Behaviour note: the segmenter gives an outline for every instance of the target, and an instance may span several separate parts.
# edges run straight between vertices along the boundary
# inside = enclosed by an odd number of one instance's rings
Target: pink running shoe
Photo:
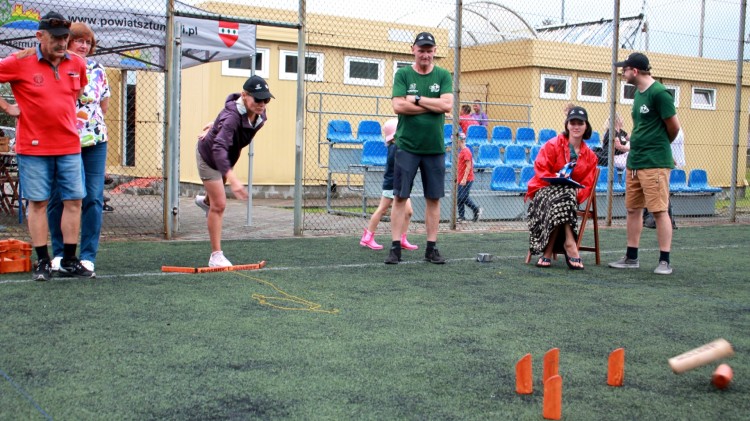
[[[360,245],[375,250],[379,250],[383,249],[383,246],[377,243],[374,239],[374,233],[369,231],[366,228],[360,241]]]
[[[415,245],[412,244],[408,242],[406,234],[401,235],[401,245],[402,249],[411,250],[415,250],[419,249],[419,246]]]

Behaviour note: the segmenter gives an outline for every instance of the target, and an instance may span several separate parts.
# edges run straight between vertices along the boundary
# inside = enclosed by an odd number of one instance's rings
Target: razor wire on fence
[[[194,164],[195,133],[218,113],[228,93],[237,92],[252,72],[266,78],[276,99],[268,105],[269,121],[255,141],[252,167],[244,156],[238,165],[238,174],[246,174],[255,198],[292,199],[297,186],[301,191],[299,230],[317,233],[351,233],[361,230],[379,202],[383,175],[382,157],[369,156],[386,120],[395,116],[391,99],[395,71],[414,62],[411,45],[417,32],[431,31],[438,42],[435,63],[459,77],[454,93],[456,102],[485,114],[479,126],[464,133],[476,163],[471,197],[483,210],[477,222],[458,222],[452,186],[455,181],[453,147],[459,115],[446,118],[446,198],[441,201],[441,230],[525,229],[524,185],[540,145],[563,130],[563,108],[570,102],[586,108],[595,133],[588,146],[602,148],[612,95],[627,132],[631,131],[634,88],[620,79],[612,86],[613,3],[607,2],[534,2],[383,1],[375,5],[362,1],[328,1],[178,2],[131,0],[126,7],[99,2],[55,1],[20,1],[0,7],[0,55],[4,57],[21,48],[33,48],[36,21],[47,11],[56,10],[72,20],[87,22],[98,37],[98,54],[91,57],[106,66],[112,93],[106,119],[109,135],[107,171],[112,181],[105,190],[111,211],[103,215],[102,238],[136,235],[169,237],[169,220],[197,210],[169,195],[191,196],[202,188]],[[675,4],[669,1],[621,1],[618,38],[621,60],[631,51],[643,51],[650,57],[653,76],[671,92],[684,133],[684,165],[675,174],[672,202],[679,223],[748,221],[750,206],[744,197],[747,173],[748,94],[743,83],[739,111],[735,106],[737,59],[739,1],[694,0]],[[226,58],[181,44],[196,33],[212,31],[226,45],[237,43],[245,36],[236,25],[254,25],[254,51]],[[618,224],[624,217],[623,169],[613,168],[613,179],[602,179],[597,186],[600,218],[606,209]],[[176,94],[169,83],[167,45],[181,45],[183,63],[200,64],[180,71],[182,81]],[[18,224],[18,209],[0,213],[3,235],[27,238],[25,224]],[[179,23],[182,33],[173,39],[166,33],[170,15],[211,21],[207,27]],[[415,188],[412,230],[423,229],[424,206],[419,179]],[[304,92],[296,95],[299,30],[304,34]],[[168,107],[178,107],[177,138],[170,142]],[[736,179],[736,213],[729,212],[733,175]],[[740,112],[739,141],[734,140],[734,116]],[[705,188],[690,185],[694,173],[705,182]],[[298,123],[295,103],[303,108],[303,120]],[[164,188],[177,180],[177,193]],[[177,233],[194,228],[176,224]],[[389,224],[380,224],[379,233],[386,234]],[[13,194],[6,183],[1,197]],[[462,22],[458,46],[456,22]]]

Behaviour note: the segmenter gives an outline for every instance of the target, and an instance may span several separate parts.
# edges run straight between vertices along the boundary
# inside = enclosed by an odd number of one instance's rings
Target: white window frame
[[[667,89],[671,89],[675,91],[674,98],[674,104],[676,108],[679,107],[680,91],[680,90],[679,86],[675,85],[666,85],[665,83],[664,87]]]
[[[713,88],[694,86],[691,93],[691,108],[695,109],[712,110],[716,110],[716,106],[717,98],[716,99],[717,89]],[[704,91],[709,94],[709,104],[699,104],[695,102],[695,96],[697,90]]]
[[[620,85],[620,103],[623,104],[633,104],[634,100],[634,98],[625,98],[624,94],[626,85],[627,86],[633,86],[635,90],[636,89],[637,89],[635,86],[626,82],[622,81]]]
[[[305,57],[316,58],[316,74],[305,74],[305,80],[310,81],[316,81],[320,82],[324,80],[324,76],[323,72],[324,68],[324,54],[315,52],[306,52]],[[279,63],[279,80],[297,80],[297,72],[285,72],[285,61],[286,57],[291,56],[297,57],[297,51],[285,50],[280,50]]]
[[[365,57],[351,56],[345,56],[344,77],[344,84],[368,86],[384,86],[384,76],[385,60]],[[378,65],[378,75],[376,80],[370,79],[354,78],[349,76],[350,72],[350,66],[352,62],[358,62],[369,63]]]
[[[571,89],[572,77],[570,76],[559,75],[549,74],[541,74],[540,79],[540,98],[553,99],[558,99],[569,100],[571,97]],[[545,83],[545,79],[561,79],[566,81],[566,93],[549,93],[544,91]]]
[[[578,94],[577,98],[579,101],[598,102],[605,102],[607,94],[607,79],[602,79],[583,77],[578,77]],[[583,82],[598,83],[602,84],[601,96],[596,96],[584,95],[582,92]]]
[[[261,67],[261,70],[256,69],[255,74],[266,79],[269,78],[270,48],[256,48],[256,55],[260,53],[261,57],[260,63]],[[224,60],[222,63],[222,76],[239,77],[247,78],[251,76],[251,69],[241,69],[229,67],[229,60]]]
[[[395,78],[395,75],[399,68],[400,63],[402,65],[406,65],[410,66],[414,63],[413,61],[395,60],[393,62],[393,75]]]

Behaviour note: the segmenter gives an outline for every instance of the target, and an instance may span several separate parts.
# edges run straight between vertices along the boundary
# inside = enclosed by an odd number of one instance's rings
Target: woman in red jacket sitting
[[[595,186],[595,171],[598,159],[596,155],[583,141],[591,137],[592,129],[585,109],[581,107],[574,107],[567,112],[564,131],[543,145],[534,163],[535,174],[528,184],[526,199],[531,199],[528,211],[528,224],[530,233],[529,244],[531,254],[542,254],[536,265],[540,267],[550,267],[553,253],[564,253],[569,269],[581,271],[584,267],[577,248],[577,213],[578,205],[583,203]],[[578,186],[568,180],[578,182]]]

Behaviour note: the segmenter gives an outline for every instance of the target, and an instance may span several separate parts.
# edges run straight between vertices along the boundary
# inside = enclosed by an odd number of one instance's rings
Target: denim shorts
[[[58,187],[62,201],[71,200],[81,200],[86,196],[83,179],[83,166],[80,154],[75,154],[56,156],[36,156],[19,154],[17,157],[20,186],[22,190],[23,198],[33,201],[45,201],[50,199],[53,183]]]

